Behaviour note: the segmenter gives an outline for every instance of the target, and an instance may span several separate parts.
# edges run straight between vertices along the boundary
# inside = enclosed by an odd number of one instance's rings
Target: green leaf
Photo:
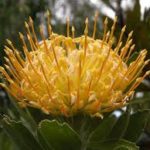
[[[94,144],[90,145],[87,150],[139,150],[138,146],[136,146],[136,144],[129,141],[123,140],[125,139],[122,139],[118,140],[108,140]]]
[[[150,114],[150,110],[143,110],[145,111],[140,111],[132,115],[131,115],[128,127],[124,138],[130,141],[136,142],[138,139],[148,120],[148,118]]]
[[[109,136],[110,139],[118,139],[123,137],[127,129],[130,117],[130,107],[128,107],[126,112],[120,116],[113,128],[112,131]]]
[[[3,150],[18,150],[17,147],[14,146],[12,142],[9,138],[4,132],[0,132],[0,148]]]
[[[91,134],[89,140],[89,144],[94,143],[98,143],[105,140],[111,132],[113,127],[116,122],[117,118],[115,116],[111,115],[111,116],[106,117],[99,125]]]
[[[42,150],[41,146],[39,144],[33,136],[26,127],[21,124],[21,122],[16,122],[9,119],[5,117],[0,121],[0,123],[2,127],[6,133],[11,139],[18,148],[18,149],[25,150]]]
[[[9,97],[11,102],[15,109],[19,114],[21,117],[20,118],[22,123],[23,121],[23,123],[30,131],[30,132],[34,133],[36,128],[37,128],[37,125],[33,117],[30,113],[28,109],[29,108],[27,108],[23,110],[19,105],[17,102],[17,100],[15,98],[8,94]],[[9,111],[9,116],[11,112],[13,115],[13,113],[11,109]]]
[[[81,143],[80,139],[78,135],[68,124],[64,123],[60,123],[55,120],[51,121],[49,120],[45,120],[41,122],[38,129],[38,134],[39,140],[44,147],[45,145],[45,149],[50,150],[50,149],[59,150],[67,150],[65,149],[72,150],[77,150],[81,149]]]
[[[122,139],[121,139],[117,142],[116,143],[114,150],[139,150],[139,148],[140,147],[136,146],[136,144],[126,140]]]

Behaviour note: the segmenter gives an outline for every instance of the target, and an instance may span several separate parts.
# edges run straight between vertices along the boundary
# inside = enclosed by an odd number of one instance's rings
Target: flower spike
[[[122,28],[116,47],[112,48],[114,33],[117,21],[117,17],[115,17],[113,24],[110,30],[108,28],[108,19],[106,18],[104,22],[104,31],[102,39],[96,39],[97,25],[98,13],[95,14],[94,24],[92,38],[88,34],[89,21],[86,17],[84,34],[79,37],[75,37],[75,29],[73,25],[70,32],[70,22],[68,17],[67,20],[66,36],[53,33],[50,23],[50,15],[48,11],[47,16],[47,26],[48,38],[46,38],[44,34],[45,31],[42,25],[40,29],[41,42],[37,37],[34,28],[33,18],[29,17],[29,23],[25,22],[26,33],[26,37],[21,33],[19,33],[23,48],[24,58],[14,46],[10,40],[7,40],[8,46],[5,46],[5,52],[6,54],[4,67],[0,67],[0,72],[3,78],[5,78],[5,84],[0,82],[0,86],[4,88],[17,100],[21,107],[34,107],[40,109],[46,114],[67,116],[67,117],[75,115],[79,113],[85,113],[94,116],[101,116],[105,113],[124,106],[126,105],[143,79],[150,75],[150,70],[141,76],[143,69],[150,61],[150,60],[145,60],[147,52],[147,50],[142,50],[134,61],[128,64],[131,55],[135,47],[132,40],[133,30],[129,34],[124,45],[122,41],[126,26]],[[25,40],[25,39],[28,40],[29,47]]]

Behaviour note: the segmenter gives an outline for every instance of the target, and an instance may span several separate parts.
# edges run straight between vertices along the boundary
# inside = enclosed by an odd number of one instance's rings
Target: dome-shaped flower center
[[[84,53],[85,43],[84,37],[74,38],[74,39],[56,35],[55,39],[47,40],[46,42],[49,52],[47,53],[43,42],[41,42],[39,48],[35,51],[29,53],[30,57],[30,61],[29,59],[25,61],[25,65],[22,69],[28,76],[33,87],[36,87],[31,94],[31,86],[24,78],[21,82],[21,86],[26,96],[26,98],[35,101],[39,100],[44,103],[50,103],[47,105],[48,109],[53,111],[51,112],[59,111],[63,108],[66,112],[75,112],[79,111],[84,110],[88,112],[93,113],[97,112],[101,107],[106,107],[110,103],[120,101],[122,90],[126,89],[127,78],[123,78],[127,68],[126,64],[122,60],[111,48],[106,42],[102,46],[102,41],[98,40],[94,40],[91,38],[87,38],[86,57]]]

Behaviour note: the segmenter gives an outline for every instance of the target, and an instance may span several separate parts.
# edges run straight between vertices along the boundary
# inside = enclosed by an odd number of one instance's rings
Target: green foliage
[[[16,146],[20,150],[62,150],[66,149],[71,150],[102,150],[100,149],[107,150],[117,150],[121,149],[130,150],[137,150],[139,149],[136,143],[139,139],[145,128],[148,122],[148,118],[150,110],[146,110],[135,112],[137,113],[130,114],[130,108],[128,108],[127,111],[122,114],[119,118],[112,114],[107,115],[104,119],[99,118],[95,120],[95,118],[91,118],[84,116],[83,122],[90,119],[92,121],[87,122],[89,126],[93,126],[92,130],[89,128],[84,128],[78,124],[72,126],[72,120],[77,121],[76,118],[77,117],[69,118],[66,120],[60,117],[59,119],[47,119],[40,121],[34,131],[31,131],[29,125],[32,126],[32,122],[28,122],[28,126],[24,126],[25,122],[16,121],[11,119],[6,116],[3,116],[0,121],[0,126],[3,130],[0,135],[1,143],[4,139],[8,139],[3,144],[3,150],[13,150]],[[94,127],[92,122],[97,122]],[[87,136],[82,137],[84,132]],[[23,112],[28,116],[27,111]],[[26,117],[22,119],[26,121]],[[89,132],[86,131],[89,130]]]
[[[130,112],[131,108],[129,106],[127,110],[127,111],[120,116],[114,125],[111,132],[110,131],[109,138],[112,139],[118,139],[123,138],[124,134],[125,134],[129,123],[130,117]]]
[[[6,133],[12,140],[18,149],[27,150],[42,150],[41,146],[40,145],[29,131],[21,122],[17,122],[13,121],[8,118],[7,119],[6,117],[1,120],[1,125],[4,130]]]
[[[102,150],[100,149],[105,150],[139,150],[138,146],[135,145],[135,144],[125,140],[122,139],[120,140],[115,141],[117,140],[110,140],[99,143],[98,143],[95,145],[91,145],[91,147],[87,149],[90,150]]]
[[[65,150],[66,148],[72,150],[76,150],[81,148],[81,142],[79,136],[68,124],[64,123],[62,124],[54,120],[53,121],[45,120],[39,124],[38,133],[40,135],[39,140],[40,141],[45,141],[40,144],[44,146],[47,145],[48,149],[48,150],[50,149],[61,150]],[[42,140],[41,139],[42,137]]]
[[[133,142],[137,142],[138,139],[144,128],[145,127],[148,120],[149,114],[150,116],[150,111],[148,110],[143,110],[145,111],[141,111],[136,113],[132,115],[131,115],[127,130],[125,136],[126,139]],[[129,133],[131,134],[128,134]]]
[[[117,118],[116,117],[112,115],[113,116],[110,116],[106,118],[103,120],[102,121],[98,127],[91,133],[89,141],[91,146],[92,143],[98,143],[102,141],[105,141],[112,130],[113,127],[115,123]]]
[[[10,138],[8,138],[8,136],[3,132],[5,131],[1,131],[0,134],[0,148],[3,150],[18,150],[16,146],[14,145],[13,144]]]

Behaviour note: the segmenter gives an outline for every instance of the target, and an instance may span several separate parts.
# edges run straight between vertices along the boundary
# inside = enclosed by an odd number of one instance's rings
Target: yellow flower
[[[48,114],[70,116],[80,113],[86,113],[92,115],[99,115],[126,105],[129,99],[133,94],[135,89],[150,72],[150,71],[146,72],[141,78],[139,76],[144,66],[148,64],[149,60],[145,61],[147,50],[142,50],[136,60],[128,65],[126,65],[135,46],[132,42],[132,32],[129,33],[126,43],[122,46],[122,38],[126,27],[122,28],[116,47],[112,49],[113,41],[113,36],[117,19],[115,17],[111,30],[107,32],[107,25],[108,23],[107,18],[104,22],[104,34],[102,39],[95,39],[97,16],[95,16],[93,36],[91,37],[88,36],[88,20],[86,18],[84,35],[75,38],[75,30],[72,26],[72,34],[70,37],[69,20],[67,20],[67,36],[59,35],[52,32],[50,24],[48,22],[48,30],[49,36],[46,40],[43,33],[42,25],[40,28],[40,33],[43,41],[38,41],[34,30],[32,18],[29,19],[29,23],[25,23],[27,31],[27,37],[30,47],[27,47],[23,36],[20,32],[20,37],[23,43],[23,55],[14,47],[12,43],[8,40],[9,47],[5,46],[5,51],[7,55],[6,59],[5,70],[2,66],[0,70],[7,82],[6,84],[1,83],[2,88],[3,87],[18,100],[19,104],[24,107],[29,106],[38,108]]]

